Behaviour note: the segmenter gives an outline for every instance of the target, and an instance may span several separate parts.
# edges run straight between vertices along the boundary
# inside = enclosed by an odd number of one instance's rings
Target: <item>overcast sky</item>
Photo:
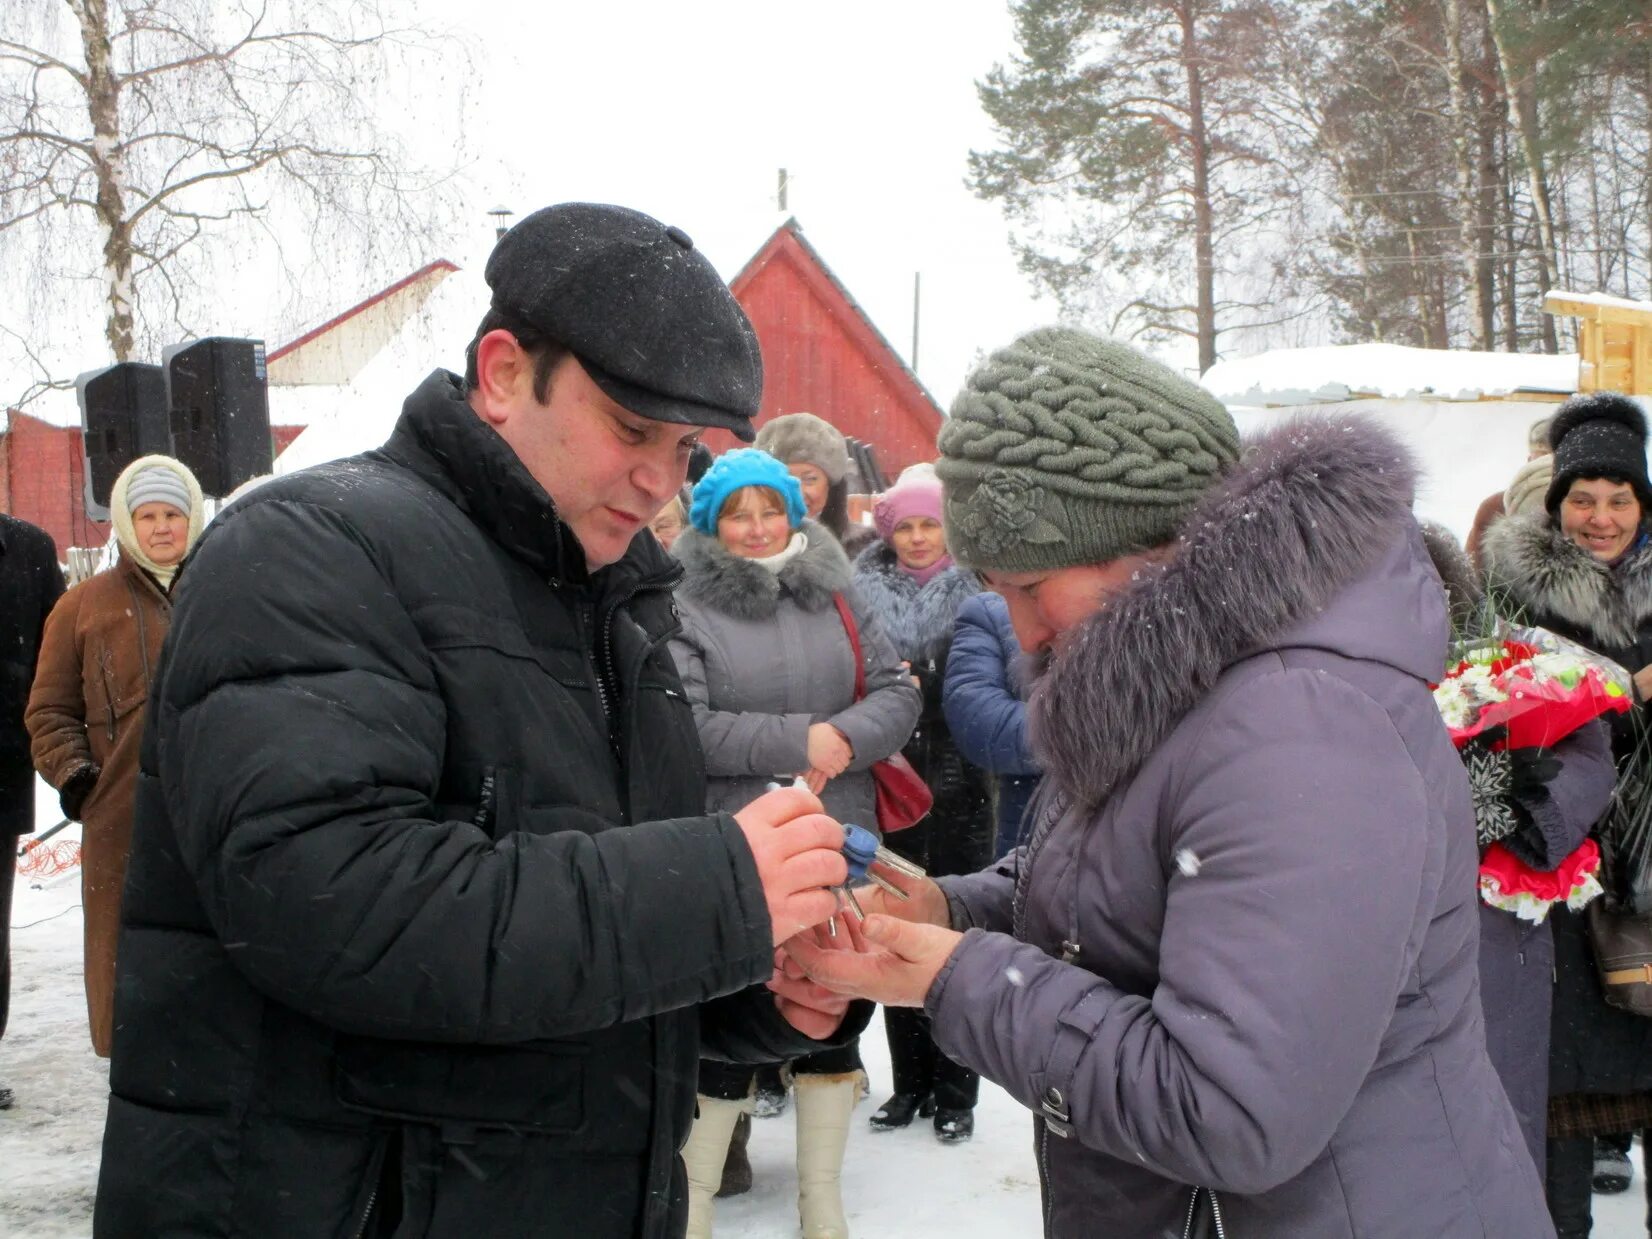
[[[977,355],[1056,315],[1053,305],[1036,302],[1010,251],[1007,226],[996,205],[978,200],[965,185],[968,151],[993,140],[973,84],[1011,50],[1011,25],[1005,0],[842,0],[824,7],[773,0],[712,0],[696,5],[650,0],[530,5],[517,0],[421,0],[434,17],[467,28],[481,52],[466,135],[477,159],[466,175],[466,195],[477,207],[473,253],[453,255],[461,264],[480,262],[490,236],[483,210],[498,203],[524,211],[567,199],[612,201],[647,211],[686,230],[730,279],[782,220],[775,201],[778,168],[789,170],[788,213],[904,358],[910,361],[914,272],[923,276],[918,373],[945,409]]]
[[[923,277],[918,373],[944,410],[978,356],[1057,316],[1017,270],[999,207],[977,199],[966,186],[968,150],[993,143],[974,83],[1013,50],[1007,0],[851,0],[811,7],[778,0],[606,0],[389,0],[388,12],[411,9],[427,32],[456,31],[453,55],[363,86],[389,128],[402,130],[414,163],[461,166],[450,195],[461,202],[452,231],[413,264],[443,256],[478,274],[494,237],[487,209],[504,204],[520,214],[563,200],[609,201],[642,209],[686,230],[726,278],[732,278],[788,214],[905,360],[911,361],[914,273]],[[393,275],[344,270],[323,237],[286,237],[279,262],[268,234],[250,228],[202,282],[222,299],[189,319],[204,332],[261,336],[273,348],[376,291]],[[0,324],[21,331],[59,379],[106,364],[98,236],[85,213],[51,242],[55,287],[39,306],[27,303],[19,285],[0,282]],[[16,338],[0,333],[0,384],[12,396],[38,373],[21,364]],[[74,25],[54,2],[37,13],[56,24],[57,51],[80,59]],[[72,393],[54,393],[31,405],[31,412],[64,421],[77,419]],[[464,339],[454,339],[426,364],[460,365]],[[780,168],[790,175],[787,211],[776,204]],[[270,231],[280,235],[278,198]]]

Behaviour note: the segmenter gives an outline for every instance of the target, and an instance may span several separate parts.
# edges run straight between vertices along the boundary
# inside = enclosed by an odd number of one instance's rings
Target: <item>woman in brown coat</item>
[[[167,456],[145,456],[126,468],[113,486],[110,506],[120,550],[116,565],[67,591],[46,622],[37,672],[25,717],[35,768],[59,793],[64,815],[83,822],[82,870],[85,946],[84,975],[92,1040],[96,1054],[107,1058],[111,1049],[116,946],[145,708],[155,667],[170,623],[169,591],[178,565],[200,532],[203,516],[201,491],[191,471]]]

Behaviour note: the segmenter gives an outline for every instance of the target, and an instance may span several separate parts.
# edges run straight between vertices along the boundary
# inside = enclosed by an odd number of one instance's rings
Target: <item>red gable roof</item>
[[[805,238],[795,218],[785,221],[729,285],[756,329],[764,359],[765,389],[758,424],[785,413],[811,411],[851,436],[873,445],[880,468],[891,479],[905,466],[935,458],[935,441],[943,416],[932,397]],[[707,437],[717,452],[738,445],[732,435],[714,430]]]

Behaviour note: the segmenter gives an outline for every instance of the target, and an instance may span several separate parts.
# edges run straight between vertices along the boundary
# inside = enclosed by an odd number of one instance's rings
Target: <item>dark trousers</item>
[[[0,834],[0,847],[6,850],[0,858],[0,1038],[4,1035],[8,1021],[11,974],[9,943],[12,898],[16,871],[17,835]]]
[[[979,777],[972,774],[937,781],[945,788],[928,817],[909,829],[885,837],[885,846],[920,865],[933,877],[974,873],[991,861],[995,826]],[[974,1072],[951,1061],[935,1046],[928,1017],[919,1008],[884,1008],[884,1019],[891,1057],[894,1091],[923,1097],[933,1092],[938,1109],[972,1110],[978,1097],[979,1079]],[[960,762],[955,753],[947,752],[946,760]]]
[[[1595,1140],[1590,1137],[1547,1140],[1546,1193],[1550,1212],[1557,1231],[1557,1239],[1588,1239],[1592,1225],[1592,1184]],[[1648,1207],[1648,1233],[1652,1233],[1652,1207]],[[1649,1206],[1652,1206],[1652,1180],[1647,1185]]]
[[[974,1109],[979,1093],[979,1077],[975,1072],[952,1061],[935,1046],[928,1016],[918,1008],[885,1007],[884,1022],[890,1048],[894,1091],[920,1097],[933,1093],[937,1108],[944,1110]]]
[[[745,1099],[750,1093],[759,1068],[754,1066],[702,1059],[699,1064],[697,1091],[702,1095],[718,1099],[736,1101]],[[826,1050],[792,1060],[791,1069],[794,1075],[840,1075],[862,1070],[858,1040],[845,1046]]]

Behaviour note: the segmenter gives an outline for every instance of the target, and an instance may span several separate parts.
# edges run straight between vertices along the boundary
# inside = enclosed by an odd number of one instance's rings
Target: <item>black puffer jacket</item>
[[[731,817],[703,814],[704,775],[692,718],[665,644],[678,627],[669,591],[679,570],[650,537],[637,538],[622,562],[588,577],[579,545],[510,449],[468,409],[454,377],[438,371],[415,392],[384,449],[267,484],[215,520],[183,575],[144,746],[120,951],[111,1093],[95,1224],[98,1239],[164,1235],[322,1237],[380,1233],[399,1209],[402,1236],[674,1236],[685,1226],[684,1180],[676,1154],[692,1122],[695,1064],[700,1053],[762,1063],[821,1047],[786,1026],[763,989],[737,994],[772,972],[766,905],[750,852]],[[863,1004],[843,1031],[852,1036],[868,1015]]]
[[[970,572],[951,566],[922,585],[900,568],[893,547],[879,539],[856,557],[854,581],[857,591],[919,683],[923,705],[916,730],[902,751],[935,795],[934,809],[922,823],[890,838],[889,844],[936,876],[973,872],[991,861],[995,829],[988,776],[963,758],[951,735],[942,704],[946,668],[959,608],[980,589]]]
[[[1491,526],[1481,546],[1488,593],[1502,614],[1561,634],[1621,664],[1631,674],[1652,662],[1652,541],[1644,534],[1615,566],[1604,565],[1552,526],[1546,515],[1509,517]],[[1555,1096],[1578,1093],[1619,1094],[1652,1092],[1652,1021],[1605,1005],[1583,919],[1561,907],[1553,913],[1555,983],[1551,1025],[1549,1092]],[[1612,745],[1620,779],[1652,776],[1629,765],[1635,734],[1630,714],[1614,717]],[[1644,702],[1634,711],[1644,716]]]

